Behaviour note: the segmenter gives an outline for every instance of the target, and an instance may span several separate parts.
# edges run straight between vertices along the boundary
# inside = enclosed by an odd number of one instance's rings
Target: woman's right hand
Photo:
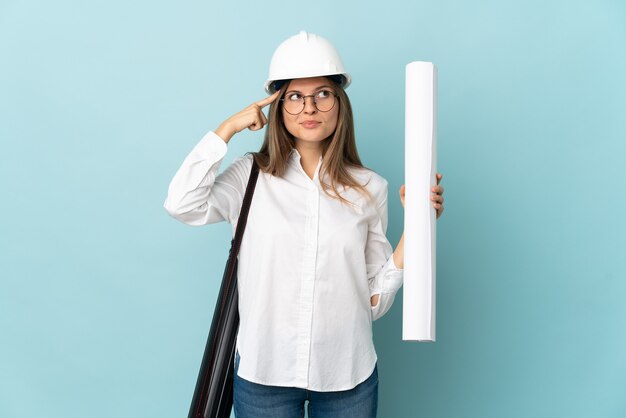
[[[247,128],[253,131],[261,130],[267,122],[267,119],[262,110],[266,106],[268,105],[278,98],[280,92],[278,91],[272,95],[252,104],[229,118],[221,124],[215,132],[219,136],[227,143],[237,133]]]

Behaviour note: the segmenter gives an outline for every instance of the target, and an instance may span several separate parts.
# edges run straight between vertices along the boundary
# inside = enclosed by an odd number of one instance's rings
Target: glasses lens
[[[315,96],[315,100],[316,106],[318,110],[324,112],[329,111],[333,108],[335,100],[335,96],[332,92],[325,90],[320,90]]]
[[[302,111],[304,107],[304,103],[303,96],[297,93],[289,93],[284,99],[284,107],[287,112],[291,114],[297,114]]]

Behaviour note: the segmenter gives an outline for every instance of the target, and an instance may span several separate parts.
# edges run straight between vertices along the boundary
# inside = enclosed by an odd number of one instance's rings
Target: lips
[[[301,123],[302,126],[309,129],[315,128],[321,124],[321,122],[316,121],[312,120],[308,120]]]

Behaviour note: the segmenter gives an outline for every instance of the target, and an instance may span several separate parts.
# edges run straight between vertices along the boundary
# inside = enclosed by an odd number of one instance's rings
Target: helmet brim
[[[265,90],[268,94],[272,94],[279,90],[285,83],[294,79],[306,78],[317,77],[328,77],[340,86],[345,89],[349,86],[351,82],[351,78],[349,74],[345,73],[339,74],[329,74],[313,75],[305,77],[298,77],[286,78],[275,80],[267,80],[264,86]]]

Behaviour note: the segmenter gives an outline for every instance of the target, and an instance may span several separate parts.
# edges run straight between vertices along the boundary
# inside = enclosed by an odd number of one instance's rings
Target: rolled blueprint
[[[405,238],[405,251],[403,295],[403,341],[435,341],[436,216],[436,212],[430,199],[431,189],[436,183],[436,68],[432,62],[410,62],[406,67],[405,138],[405,208],[404,212]]]

